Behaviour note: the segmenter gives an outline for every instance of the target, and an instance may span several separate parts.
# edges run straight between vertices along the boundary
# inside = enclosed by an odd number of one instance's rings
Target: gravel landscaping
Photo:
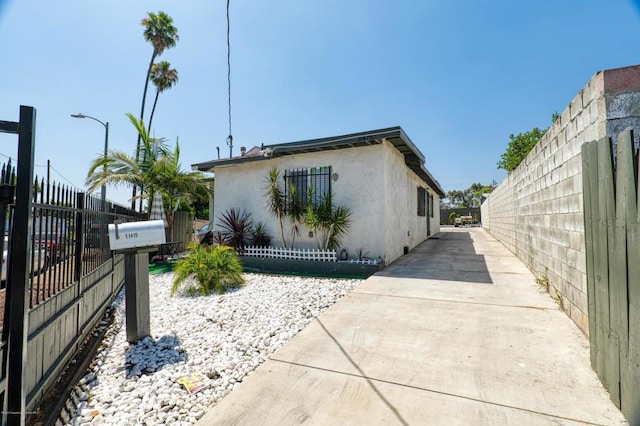
[[[151,318],[151,336],[131,345],[126,342],[123,292],[116,299],[115,318],[87,373],[76,387],[66,407],[74,406],[75,416],[61,420],[59,424],[145,424],[149,425],[170,424],[182,425],[193,424],[249,374],[318,315],[360,284],[360,280],[350,280],[245,274],[247,284],[241,289],[222,295],[200,296],[170,295],[173,272],[150,276]],[[201,375],[205,388],[191,395],[178,380],[193,374]]]

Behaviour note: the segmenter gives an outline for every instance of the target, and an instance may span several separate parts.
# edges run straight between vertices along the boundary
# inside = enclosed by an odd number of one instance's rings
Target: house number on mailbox
[[[133,238],[138,238],[138,233],[126,233],[125,236],[126,239]]]

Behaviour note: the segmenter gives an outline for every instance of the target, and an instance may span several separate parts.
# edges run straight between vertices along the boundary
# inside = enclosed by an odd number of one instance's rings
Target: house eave
[[[262,156],[243,156],[209,161],[191,165],[194,170],[213,172],[216,167],[237,164],[268,160],[275,157],[305,153],[349,148],[381,144],[386,140],[394,146],[404,157],[405,163],[414,173],[434,190],[439,196],[443,197],[445,193],[438,183],[424,167],[424,156],[413,143],[400,126],[387,128],[332,137],[277,144],[265,145],[260,148],[266,154]]]

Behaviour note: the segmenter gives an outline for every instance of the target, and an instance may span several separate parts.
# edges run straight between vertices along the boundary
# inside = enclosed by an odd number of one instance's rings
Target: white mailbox
[[[166,243],[164,223],[162,220],[154,220],[150,221],[146,221],[123,223],[109,224],[108,228],[110,249],[113,250],[123,250],[132,251],[132,250],[158,246]]]

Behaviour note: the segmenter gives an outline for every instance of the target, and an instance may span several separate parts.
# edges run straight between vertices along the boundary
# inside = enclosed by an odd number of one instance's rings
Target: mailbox
[[[166,243],[164,223],[162,220],[146,221],[109,224],[108,229],[110,249],[118,251],[133,251],[140,249],[158,246]]]

